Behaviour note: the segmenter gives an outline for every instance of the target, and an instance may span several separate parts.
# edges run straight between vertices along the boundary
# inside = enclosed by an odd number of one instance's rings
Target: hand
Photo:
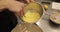
[[[11,11],[16,12],[18,12],[22,10],[25,5],[24,3],[19,2],[15,0],[9,0],[8,3],[8,7]],[[28,2],[26,3],[34,2],[34,0],[25,0]],[[6,4],[6,6],[7,6],[7,5]]]
[[[24,3],[13,0],[1,0],[0,2],[0,11],[3,11],[1,9],[8,8],[10,11],[15,13],[15,15],[19,15],[20,14],[20,10],[21,12],[22,10],[25,5]]]
[[[26,4],[16,1],[12,1],[8,3],[8,9],[13,12],[16,14],[14,15],[22,16],[23,14],[24,13],[20,11],[23,11],[23,9]]]
[[[20,12],[21,10],[22,12],[23,7],[27,4],[25,4],[21,2],[19,2],[15,0],[0,0],[0,9],[8,8],[10,11],[16,13],[14,14],[19,14]],[[34,2],[34,0],[25,0],[28,2],[26,3]],[[1,11],[2,11],[2,10],[1,9]],[[21,14],[22,14],[22,13],[21,12]]]
[[[28,2],[26,3],[35,2],[34,0],[25,0]]]
[[[19,12],[21,9],[22,11],[22,9],[25,5],[26,4],[13,0],[1,0],[0,3],[0,9],[8,8],[10,11],[15,12]]]
[[[9,10],[13,12],[20,12],[23,8],[25,5],[26,4],[16,1],[10,1],[9,0],[8,5],[6,5]]]

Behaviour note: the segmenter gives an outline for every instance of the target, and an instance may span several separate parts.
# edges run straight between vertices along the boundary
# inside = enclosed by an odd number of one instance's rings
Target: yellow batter
[[[26,14],[21,18],[26,22],[30,23],[34,23],[40,18],[40,14],[35,12],[31,12],[30,11],[26,12]]]

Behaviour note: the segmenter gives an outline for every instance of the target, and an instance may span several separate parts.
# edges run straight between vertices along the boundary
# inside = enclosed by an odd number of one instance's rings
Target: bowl
[[[10,32],[43,32],[40,27],[39,27],[34,24],[26,23],[22,23],[18,25]]]
[[[50,19],[51,21],[57,24],[60,24],[60,13],[53,13],[55,14],[51,14]]]
[[[40,14],[40,18],[36,21],[35,22],[31,22],[31,23],[35,23],[39,21],[42,17],[44,15],[44,11],[45,11],[41,3],[36,2],[32,2],[37,4],[40,5],[41,11],[40,12],[36,11],[32,11],[32,12],[36,12]],[[23,17],[23,16],[19,18],[23,21],[21,22],[26,22],[21,18]],[[26,12],[25,10],[24,12]],[[27,21],[26,23],[28,23]],[[28,5],[29,5],[29,4],[28,3]],[[26,4],[26,6],[27,6],[27,5]],[[31,10],[31,9],[30,8],[30,10]],[[33,10],[33,9],[32,8],[32,10]],[[32,16],[32,18],[33,18],[33,17]]]

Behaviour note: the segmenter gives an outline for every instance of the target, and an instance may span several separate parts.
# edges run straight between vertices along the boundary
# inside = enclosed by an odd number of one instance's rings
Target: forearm
[[[6,8],[7,8],[8,5],[7,0],[0,0],[0,11],[1,11]]]

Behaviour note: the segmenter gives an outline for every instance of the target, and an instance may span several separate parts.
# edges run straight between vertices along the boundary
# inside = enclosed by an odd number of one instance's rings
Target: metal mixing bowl
[[[41,10],[42,11],[38,12],[41,16],[39,20],[35,22],[33,23],[35,23],[41,20],[42,16],[43,16],[45,11],[41,3],[35,2],[40,5]],[[21,17],[20,15],[21,22],[25,22],[21,19]]]
[[[40,5],[42,10],[40,13],[41,13],[40,16],[41,14],[41,18],[34,24],[35,23],[31,24],[29,24],[25,23],[25,25],[23,21],[20,17],[20,22],[21,20],[20,24],[15,27],[12,31],[12,32],[16,31],[14,32],[19,31],[20,32],[20,30],[18,29],[23,29],[21,31],[24,29],[21,28],[21,24],[25,27],[22,28],[27,27],[26,28],[31,30],[31,27],[33,29],[38,29],[38,31],[43,32],[42,29],[41,30],[37,23],[38,21],[39,23],[41,19],[44,14],[44,10],[45,11],[41,3],[35,2]],[[29,26],[30,28],[28,28]],[[36,25],[35,26],[35,24],[36,24]],[[37,28],[34,28],[35,27]],[[35,30],[35,32],[36,32],[36,31]]]

